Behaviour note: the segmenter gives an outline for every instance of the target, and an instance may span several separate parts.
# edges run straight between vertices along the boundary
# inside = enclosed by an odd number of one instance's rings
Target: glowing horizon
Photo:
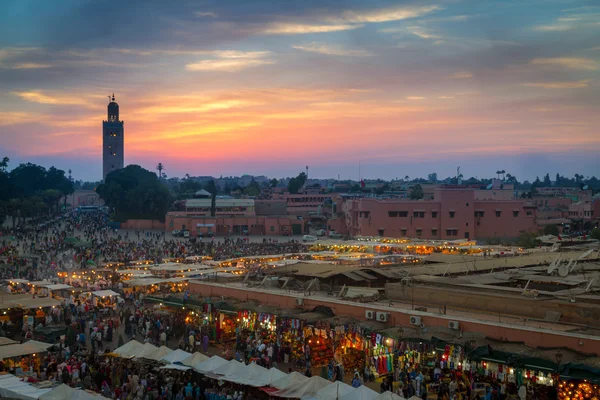
[[[293,176],[310,164],[312,176],[356,178],[356,166],[360,160],[365,177],[425,176],[432,171],[447,177],[460,165],[466,176],[492,176],[499,167],[524,180],[548,173],[593,175],[598,169],[599,132],[600,6],[586,6],[584,1],[530,0],[481,4],[471,1],[406,2],[382,1],[363,3],[346,0],[324,6],[308,0],[302,9],[280,1],[232,2],[206,1],[200,9],[191,4],[168,7],[161,1],[149,0],[142,10],[125,4],[115,13],[100,1],[66,1],[55,4],[12,1],[5,5],[0,40],[0,156],[10,156],[12,166],[25,160],[72,170],[76,179],[95,180],[101,177],[101,121],[106,118],[107,96],[114,92],[125,124],[126,164],[139,164],[151,170],[162,161],[169,176],[263,174],[274,177]]]

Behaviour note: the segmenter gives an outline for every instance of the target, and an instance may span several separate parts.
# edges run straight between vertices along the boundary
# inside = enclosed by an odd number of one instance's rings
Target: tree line
[[[48,169],[32,163],[23,163],[8,172],[9,157],[4,157],[0,162],[0,223],[4,223],[8,217],[12,218],[13,227],[23,225],[27,219],[59,212],[61,207],[61,199],[66,205],[66,196],[74,192],[73,182],[65,175],[65,171],[52,167]]]

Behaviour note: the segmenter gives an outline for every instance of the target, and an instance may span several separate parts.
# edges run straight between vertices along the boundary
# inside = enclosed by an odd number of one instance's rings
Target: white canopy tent
[[[187,358],[193,355],[190,353],[180,349],[176,349],[163,357],[161,361],[164,361],[170,363],[180,363]],[[206,355],[205,357],[204,355],[205,359],[207,359]]]
[[[190,355],[186,358],[181,361],[183,365],[191,367],[197,370],[200,365],[206,361],[209,360],[209,357],[201,353],[197,352],[195,353]]]
[[[386,392],[380,394],[373,399],[374,400],[405,400],[404,397],[398,396],[400,395],[395,394],[390,391],[386,391]],[[420,398],[413,396],[414,397],[415,397],[420,400]]]
[[[145,357],[156,361],[161,361],[164,357],[172,353],[174,351],[169,348],[165,346],[162,346],[158,348],[157,352],[153,354],[149,357]]]
[[[73,400],[99,400],[106,398],[98,394],[79,389],[75,389],[65,384],[63,384],[38,397],[41,400],[62,400],[66,399]]]
[[[53,346],[53,344],[30,340],[30,341],[23,343],[8,344],[0,347],[0,359],[15,357],[45,352],[51,347]]]
[[[269,382],[269,386],[273,386],[273,382],[275,382],[289,375],[283,372],[276,368],[272,368],[267,371]]]
[[[64,290],[74,288],[70,285],[64,284],[51,284],[46,286],[46,289],[48,289],[48,291]]]
[[[287,388],[288,386],[305,383],[309,378],[304,375],[294,371],[293,373],[287,374],[279,379],[273,380],[271,386],[281,390]]]
[[[315,393],[314,397],[309,397],[319,400],[338,400],[344,395],[354,390],[355,389],[351,386],[339,381],[337,381],[327,386],[326,386]]]
[[[331,382],[318,376],[313,376],[304,382],[296,382],[287,386],[286,388],[270,393],[274,396],[288,398],[300,398],[302,399],[314,397],[317,392],[331,384]]]
[[[98,297],[102,297],[119,296],[119,294],[111,290],[102,290],[98,291],[90,292],[94,295]]]
[[[350,392],[340,397],[340,400],[372,400],[379,395],[378,393],[371,389],[370,389],[364,385],[362,385]]]
[[[136,356],[142,352],[145,346],[139,342],[135,340],[131,340],[131,341],[116,349],[112,352],[123,358],[131,358]]]
[[[39,389],[34,387],[30,384],[22,381],[12,374],[7,374],[3,375],[0,375],[0,397],[5,398],[29,400],[37,400],[44,394],[50,391],[52,389]]]
[[[212,373],[207,373],[207,376],[212,377],[218,376],[222,379],[228,381],[238,382],[245,374],[246,369],[246,365],[233,359],[226,362],[227,363],[220,366],[212,371]]]
[[[218,356],[212,356],[207,360],[194,367],[198,372],[206,374],[212,372],[218,368],[228,363],[228,361]]]
[[[268,374],[269,370],[256,364],[257,363],[252,363],[245,367],[244,374],[240,378],[238,382],[250,386],[259,387],[266,386],[270,384],[270,378]]]
[[[189,367],[177,364],[169,364],[158,368],[161,369],[178,370],[182,371],[186,371],[191,369],[191,367]]]
[[[140,352],[136,354],[136,358],[154,359],[154,356],[158,351],[160,349],[150,343],[144,343],[142,348]]]

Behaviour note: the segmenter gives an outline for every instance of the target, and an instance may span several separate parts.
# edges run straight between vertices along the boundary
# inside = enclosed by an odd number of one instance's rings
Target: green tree
[[[260,187],[258,183],[253,179],[252,179],[250,183],[244,188],[244,193],[248,196],[258,196],[260,193]]]
[[[10,161],[8,157],[3,157],[2,161],[0,161],[0,172],[6,172],[6,171],[8,167],[9,161]]]
[[[590,234],[591,238],[598,240],[600,240],[600,228],[594,228],[591,232]]]
[[[53,210],[57,212],[59,211],[59,204],[60,200],[63,196],[62,192],[56,189],[46,189],[41,193],[41,197],[45,203],[49,210]]]
[[[544,178],[544,180],[543,182],[545,187],[550,187],[552,184],[549,174],[547,173]]]
[[[409,194],[409,198],[415,200],[423,199],[424,198],[424,194],[422,186],[419,184],[415,184],[412,188]]]
[[[438,177],[437,173],[433,172],[435,173],[432,173],[428,174],[428,181],[432,183],[437,183]]]
[[[216,215],[216,204],[217,188],[216,184],[214,180],[210,180],[207,184],[206,190],[211,193],[211,206],[210,211],[211,217],[215,217]]]
[[[559,235],[559,231],[558,227],[554,224],[549,224],[551,225],[546,225],[543,230],[544,235],[552,235],[557,236]]]
[[[269,181],[269,185],[272,189],[273,188],[277,187],[279,181],[275,178],[274,178]]]
[[[539,246],[541,243],[539,239],[537,239],[537,235],[531,232],[522,232],[518,238],[516,243],[518,247],[527,248],[533,248]]]
[[[99,186],[96,191],[109,207],[113,208],[116,220],[137,219],[156,219],[164,221],[165,215],[171,202],[170,192],[166,185],[153,173],[137,165],[131,165],[108,174],[104,183]]]
[[[291,178],[288,184],[288,189],[291,194],[297,194],[301,188],[302,188],[306,181],[307,177],[305,172],[301,172],[297,177]]]

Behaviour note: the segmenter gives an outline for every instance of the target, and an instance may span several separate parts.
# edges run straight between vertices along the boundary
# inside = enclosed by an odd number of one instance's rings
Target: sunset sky
[[[600,175],[600,5],[599,1],[525,0],[468,1],[260,0],[171,1],[161,0],[5,0],[0,15],[0,156],[10,156],[12,166],[25,161],[72,170],[75,179],[100,180],[102,120],[106,118],[107,97],[114,92],[125,124],[126,149],[125,162],[153,169],[161,161],[168,176],[262,174],[274,177],[294,176],[309,165],[311,177],[358,178],[359,161],[363,178],[425,177],[435,171],[441,177],[451,176],[459,165],[465,176],[492,176],[500,168],[522,180],[549,173]]]

